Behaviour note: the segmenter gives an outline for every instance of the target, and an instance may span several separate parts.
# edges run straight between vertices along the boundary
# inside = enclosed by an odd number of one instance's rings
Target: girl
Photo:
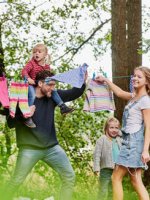
[[[150,69],[146,67],[139,67],[134,69],[133,84],[135,93],[133,94],[124,91],[106,78],[100,76],[95,79],[101,82],[105,81],[116,95],[119,97],[130,101],[127,105],[124,110],[123,117],[122,132],[123,130],[123,140],[120,152],[118,158],[116,162],[116,166],[112,176],[113,192],[113,200],[123,200],[123,194],[122,181],[124,176],[129,172],[131,182],[133,186],[137,193],[140,200],[149,200],[149,195],[142,181],[142,169],[144,169],[147,163],[150,159],[149,151],[150,137],[150,122],[149,124],[150,115]]]
[[[35,83],[35,79],[38,72],[46,70],[51,70],[50,66],[47,64],[46,63],[47,60],[51,60],[49,59],[48,48],[43,44],[38,44],[33,48],[32,53],[32,58],[25,66],[22,71],[22,77],[26,79],[28,79],[27,80],[29,84],[29,93],[28,97],[29,101],[29,106],[31,106],[34,104],[35,94],[35,88],[34,90]],[[73,111],[75,109],[67,107],[63,102],[59,96],[56,90],[54,90],[52,94],[52,97],[53,99],[60,108],[61,110],[61,114],[66,114]],[[35,127],[35,125],[30,117],[29,119],[25,121],[25,124],[30,127]]]
[[[96,199],[103,199],[101,200],[108,199],[112,199],[112,189],[111,178],[114,167],[114,163],[118,155],[121,144],[121,139],[120,135],[121,131],[119,130],[120,128],[120,124],[118,120],[116,118],[112,117],[108,119],[105,124],[104,131],[105,135],[103,135],[96,141],[96,145],[94,153],[94,173],[97,177],[99,174],[99,178],[100,184],[98,198]]]

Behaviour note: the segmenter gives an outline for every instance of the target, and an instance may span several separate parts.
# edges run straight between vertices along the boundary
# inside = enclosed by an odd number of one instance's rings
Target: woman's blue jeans
[[[14,174],[9,183],[6,190],[5,195],[6,193],[9,197],[5,198],[8,200],[11,196],[18,188],[23,182],[29,173],[38,161],[41,160],[45,162],[46,163],[58,173],[61,179],[62,183],[60,194],[60,200],[71,200],[75,179],[75,175],[73,169],[67,156],[64,150],[58,145],[55,146],[47,149],[41,150],[27,149],[23,148],[19,149],[19,151],[15,170]]]

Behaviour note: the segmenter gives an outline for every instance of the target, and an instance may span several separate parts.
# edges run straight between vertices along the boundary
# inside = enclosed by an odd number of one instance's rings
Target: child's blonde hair
[[[138,66],[140,67],[137,67],[133,70],[135,71],[136,70],[140,70],[144,75],[146,79],[147,83],[146,88],[148,95],[150,95],[150,68],[142,66]]]
[[[105,123],[104,128],[104,133],[106,134],[108,129],[111,122],[115,122],[118,123],[118,127],[120,128],[120,123],[118,119],[114,117],[110,117],[110,119],[109,117]]]
[[[37,49],[38,49],[42,48],[46,51],[47,55],[45,58],[45,64],[50,64],[51,62],[51,57],[49,53],[48,55],[48,49],[46,45],[41,43],[37,44],[33,47],[32,52],[32,53]]]

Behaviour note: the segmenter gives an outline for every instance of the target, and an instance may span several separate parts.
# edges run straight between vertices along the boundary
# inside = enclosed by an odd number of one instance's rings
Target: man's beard
[[[51,97],[51,92],[46,92],[46,91],[41,89],[41,93],[44,95],[42,96]]]

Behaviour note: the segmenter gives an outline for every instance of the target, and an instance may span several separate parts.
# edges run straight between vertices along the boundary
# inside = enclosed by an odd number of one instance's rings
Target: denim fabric
[[[30,85],[29,86],[28,91],[29,89],[28,94],[28,100],[29,106],[33,105],[34,104],[35,96],[35,90],[34,86]],[[63,102],[58,93],[57,94],[57,90],[53,90],[52,94],[52,98],[57,105],[59,105],[63,104]]]
[[[138,132],[130,134],[123,133],[123,140],[119,156],[118,157],[116,164],[117,164],[132,168],[144,168],[145,166],[141,159],[141,155],[143,150],[144,141],[143,128],[141,128]]]
[[[54,147],[42,150],[29,149],[25,149],[23,148],[19,150],[16,166],[14,174],[7,187],[6,193],[4,194],[8,196],[2,198],[6,200],[12,199],[11,198],[14,193],[23,182],[29,173],[38,161],[41,160],[45,162],[46,163],[58,173],[61,179],[62,183],[59,200],[71,200],[75,179],[75,175],[71,165],[64,150],[58,145],[54,146]]]
[[[126,125],[126,121],[128,117],[129,113],[129,109],[133,107],[137,102],[136,100],[134,103],[127,107],[126,108],[124,111],[123,116],[123,129],[122,127],[123,139],[122,144],[118,158],[116,164],[131,168],[144,168],[145,166],[141,159],[141,155],[143,150],[144,142],[144,123],[142,122],[140,130],[134,133],[128,133],[124,132],[124,128]]]
[[[29,106],[32,106],[34,104],[35,96],[35,89],[33,85],[29,85],[28,90],[28,102]]]
[[[57,91],[58,90],[53,90],[52,93],[52,98],[57,105],[60,106],[62,103],[63,105],[63,102]]]
[[[113,169],[104,168],[100,170],[99,185],[99,190],[97,198],[97,200],[112,200],[112,183],[111,178],[113,171]]]

